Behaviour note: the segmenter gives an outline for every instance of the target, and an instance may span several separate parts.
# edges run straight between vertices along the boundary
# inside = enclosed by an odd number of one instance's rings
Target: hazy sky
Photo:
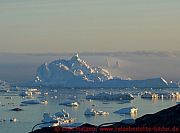
[[[165,51],[180,50],[180,0],[0,0],[0,52],[19,52],[23,53],[42,52],[56,52],[97,51],[123,51],[146,50],[152,50]]]

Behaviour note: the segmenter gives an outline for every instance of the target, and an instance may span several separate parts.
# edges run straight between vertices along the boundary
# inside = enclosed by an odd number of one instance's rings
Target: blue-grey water
[[[69,89],[65,89],[61,88],[57,89],[57,92],[50,88],[48,89],[41,89],[42,93],[47,92],[50,94],[45,97],[48,101],[47,105],[40,104],[36,105],[20,106],[24,110],[18,112],[10,111],[10,109],[14,108],[19,106],[22,101],[28,99],[18,96],[12,96],[12,99],[7,99],[3,92],[0,95],[0,120],[5,119],[6,121],[0,123],[0,133],[10,133],[14,132],[21,133],[25,133],[30,132],[32,128],[35,124],[40,123],[43,117],[44,112],[54,113],[64,109],[69,112],[71,117],[75,118],[76,122],[86,122],[97,125],[101,124],[105,122],[111,122],[120,121],[127,118],[137,118],[145,114],[150,113],[154,113],[163,109],[176,105],[177,99],[162,100],[162,99],[155,100],[141,99],[138,95],[139,92],[143,92],[145,90],[137,89],[73,89],[75,88]],[[110,101],[104,105],[103,101],[87,100],[85,98],[85,93],[98,93],[101,92],[131,92],[137,97],[129,103],[122,104],[118,104],[118,101]],[[95,109],[106,111],[110,113],[108,116],[100,116],[88,117],[84,116],[84,112],[86,108],[91,106],[96,105]],[[135,106],[139,108],[137,116],[123,115],[114,114],[113,112],[117,110],[126,107]],[[76,108],[60,105],[58,104],[70,96],[76,96],[78,101],[81,104]],[[17,118],[18,121],[14,123],[8,120],[13,117]],[[169,89],[172,91],[179,91],[179,89]],[[12,94],[17,94],[20,92],[13,92]],[[34,96],[35,99],[38,99],[38,96]],[[53,98],[57,95],[57,99]],[[156,89],[152,91],[157,91]],[[165,90],[168,91],[168,89]]]

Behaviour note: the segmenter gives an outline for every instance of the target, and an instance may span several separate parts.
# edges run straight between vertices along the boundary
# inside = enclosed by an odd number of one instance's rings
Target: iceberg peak
[[[74,56],[70,59],[73,61],[81,61],[81,60],[78,53],[74,54]]]
[[[70,84],[76,86],[82,85],[83,82],[84,86],[97,82],[102,82],[111,79],[112,77],[107,70],[99,67],[92,67],[85,62],[85,61],[80,58],[78,53],[76,53],[71,59],[67,60],[62,59],[53,61],[48,64],[44,65],[41,65],[38,69],[36,77],[39,77],[34,80],[41,84],[55,84],[64,86],[68,86]]]

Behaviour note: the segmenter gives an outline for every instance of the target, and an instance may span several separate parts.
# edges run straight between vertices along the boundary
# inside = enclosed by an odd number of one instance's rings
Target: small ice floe
[[[42,104],[48,104],[48,101],[47,100],[43,100],[39,102]]]
[[[37,89],[30,88],[32,89],[27,89],[19,93],[19,96],[26,97],[28,96],[32,96],[33,94],[38,95],[39,95],[42,93]]]
[[[28,96],[32,96],[32,92],[26,91],[22,91],[24,92],[20,92],[19,95],[20,96],[24,97]]]
[[[134,107],[129,107],[127,108],[123,108],[116,111],[113,113],[120,114],[136,114],[138,110],[138,108]]]
[[[96,110],[92,108],[87,108],[84,113],[84,115],[89,116],[102,115],[109,115],[109,112],[99,111]]]
[[[3,92],[4,93],[5,92],[9,92],[10,90],[10,86],[8,84],[4,82],[3,84],[1,80],[0,82],[0,93]]]
[[[158,94],[154,93],[153,93],[146,91],[145,93],[141,95],[141,98],[146,98],[150,99],[154,98],[158,98]]]
[[[68,113],[63,109],[62,108],[61,112],[58,112],[54,114],[55,117],[64,118],[69,118],[70,117],[69,113]]]
[[[31,88],[27,90],[29,91],[27,92],[32,92],[32,94],[39,95],[42,93],[37,89],[35,88]]]
[[[66,100],[60,103],[59,104],[59,105],[63,105],[67,106],[76,107],[79,105],[78,102],[77,102],[73,100],[67,99]]]
[[[55,96],[51,96],[50,99],[57,99],[59,97]]]
[[[21,102],[20,106],[26,106],[28,104],[48,104],[48,101],[46,100],[41,100],[41,101],[33,99],[29,99],[31,100],[26,100]]]
[[[14,109],[10,109],[10,111],[23,111],[23,109],[19,108],[12,108]]]
[[[77,107],[79,105],[78,102],[72,102],[70,103],[65,105],[68,106]]]
[[[175,94],[170,92],[161,92],[163,93],[158,93],[159,98],[164,99],[168,99],[175,98]]]
[[[42,122],[45,124],[40,125],[41,128],[46,127],[50,127],[62,125],[67,124],[74,122],[74,119],[70,118],[69,112],[68,114],[63,108],[61,111],[56,113],[52,115],[49,113],[45,113],[43,114],[43,118]]]
[[[10,119],[10,122],[17,122],[17,119],[14,117]]]
[[[0,119],[0,122],[5,122],[7,120],[5,119]]]
[[[109,112],[100,111],[96,111],[96,114],[99,115],[109,115]]]
[[[49,114],[51,113],[45,113],[43,114],[43,118],[42,122],[47,124],[44,124],[40,125],[40,128],[49,127],[59,126],[59,122],[58,122],[57,118],[54,117]]]
[[[116,94],[105,92],[103,92],[98,94],[92,95],[86,95],[86,99],[99,100],[121,100],[119,99],[124,100],[133,100],[134,98],[132,94],[128,93],[122,93]]]
[[[87,108],[84,113],[84,115],[91,116],[95,116],[96,114],[96,110],[92,108]]]
[[[45,92],[44,95],[48,95],[48,92]]]
[[[161,98],[161,99],[172,99],[173,98],[173,99],[180,99],[180,93],[179,92],[159,92],[159,93],[157,93],[156,95],[154,94],[154,97],[153,97],[153,94],[151,92],[152,98],[156,98],[156,97]],[[149,94],[150,94],[150,93]],[[155,97],[156,96],[156,97]]]
[[[32,99],[30,100],[23,101],[20,103],[25,104],[41,104],[41,102],[37,100]]]

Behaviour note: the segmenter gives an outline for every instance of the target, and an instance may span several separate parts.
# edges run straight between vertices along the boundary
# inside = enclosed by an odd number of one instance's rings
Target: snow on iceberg
[[[40,66],[37,71],[37,75],[35,81],[37,83],[39,83],[45,85],[52,85],[67,86],[71,86],[71,85],[76,87],[77,86],[87,86],[93,83],[98,82],[102,82],[107,80],[112,79],[112,77],[107,70],[103,69],[99,67],[90,67],[85,61],[80,58],[78,54],[76,54],[69,60],[63,60],[65,59],[60,60],[56,60],[48,64],[46,63]]]
[[[92,67],[85,62],[87,61],[82,60],[77,53],[72,58],[68,60],[62,59],[56,60],[50,63],[45,63],[43,64],[38,68],[35,80],[35,85],[51,86],[58,87],[126,87],[131,88],[135,87],[140,88],[166,88],[170,87],[175,88],[173,87],[178,87],[178,85],[174,83],[169,83],[162,78],[156,78],[141,80],[128,80],[111,76],[107,69],[106,70],[100,67]]]

